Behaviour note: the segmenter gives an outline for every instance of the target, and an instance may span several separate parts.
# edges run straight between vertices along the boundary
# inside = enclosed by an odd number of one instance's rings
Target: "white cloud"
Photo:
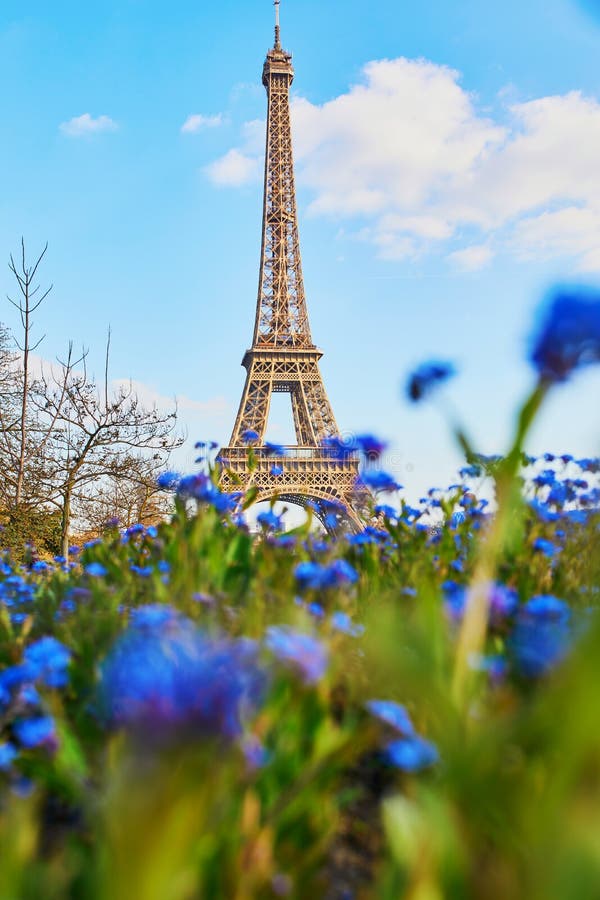
[[[161,410],[171,410],[176,403],[179,413],[188,415],[201,414],[208,414],[216,416],[227,416],[230,411],[230,405],[224,397],[218,396],[202,400],[193,399],[185,395],[180,395],[169,397],[162,394],[153,387],[143,382],[126,379],[113,379],[110,384],[114,390],[131,388],[144,406],[149,407],[155,406]]]
[[[171,465],[184,472],[191,471],[194,466],[194,459],[198,454],[194,450],[194,445],[197,440],[226,440],[229,436],[229,432],[235,411],[234,405],[223,396],[216,396],[200,399],[192,398],[182,394],[170,397],[163,394],[153,386],[142,382],[125,379],[113,379],[110,384],[111,389],[116,391],[121,387],[127,389],[131,386],[141,403],[147,408],[155,407],[163,413],[171,412],[176,404],[177,410],[176,430],[186,438],[184,445],[172,455]]]
[[[247,155],[236,149],[232,149],[227,154],[205,168],[206,174],[213,183],[219,186],[241,186],[250,182],[256,177],[260,170],[260,164],[258,159]]]
[[[223,114],[220,113],[213,115],[193,114],[189,115],[181,127],[181,132],[185,134],[197,133],[202,130],[207,129],[216,128],[220,126],[224,123],[224,119]]]
[[[311,192],[310,213],[349,222],[353,230],[374,244],[380,257],[398,260],[437,250],[459,267],[474,270],[492,259],[491,238],[496,249],[524,258],[562,253],[583,270],[600,270],[600,101],[577,92],[506,105],[514,91],[499,97],[499,112],[494,118],[479,111],[475,97],[461,86],[459,72],[427,61],[402,59],[375,61],[365,66],[361,83],[320,106],[298,97],[292,104],[295,149],[299,182]],[[261,165],[263,123],[248,122],[240,146],[208,168],[215,183],[237,186],[252,179]]]
[[[75,117],[68,121],[61,124],[60,129],[63,133],[70,137],[82,137],[100,133],[113,132],[117,130],[118,126],[116,122],[106,115],[102,115],[95,118],[88,113],[86,113],[78,117]]]
[[[464,271],[469,272],[477,271],[483,268],[490,262],[494,255],[494,253],[488,245],[485,244],[481,245],[472,245],[461,250],[455,251],[448,256],[448,259],[454,263],[458,268]]]
[[[600,208],[595,209],[587,207],[567,207],[556,211],[544,212],[539,215],[524,219],[517,224],[514,234],[514,244],[517,251],[524,259],[534,256],[555,257],[578,257],[578,269],[583,272],[600,271]]]

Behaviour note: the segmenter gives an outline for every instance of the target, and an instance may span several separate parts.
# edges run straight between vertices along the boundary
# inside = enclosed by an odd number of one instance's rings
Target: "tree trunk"
[[[68,482],[65,489],[63,500],[61,523],[61,551],[64,558],[68,562],[69,555],[70,533],[71,507],[71,503],[73,487],[72,483]]]
[[[29,289],[27,284],[25,299],[24,324],[23,367],[23,375],[22,396],[20,420],[20,442],[15,499],[15,505],[19,509],[22,497],[25,469],[26,446],[27,436],[27,412],[29,381],[29,334],[30,330],[29,313]]]

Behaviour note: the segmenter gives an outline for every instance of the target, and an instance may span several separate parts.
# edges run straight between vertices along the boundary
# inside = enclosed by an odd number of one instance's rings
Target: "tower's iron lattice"
[[[357,494],[358,458],[350,453],[342,457],[323,446],[325,440],[339,434],[318,365],[323,353],[312,342],[302,272],[296,202],[289,97],[289,92],[294,76],[291,54],[283,50],[280,41],[279,6],[276,2],[277,18],[274,47],[267,53],[262,79],[268,95],[268,106],[261,261],[256,317],[252,347],[245,353],[242,364],[247,372],[245,386],[229,446],[220,450],[221,486],[226,490],[257,488],[257,500],[278,499],[312,508],[323,522],[330,512],[330,503],[345,507],[345,518],[355,525],[360,525],[356,510],[361,494]],[[286,457],[276,462],[283,470],[282,474],[273,474],[273,462],[264,446],[271,398],[275,391],[290,394],[297,446],[286,448]],[[255,431],[259,438],[254,448],[254,464],[250,467],[244,434]]]

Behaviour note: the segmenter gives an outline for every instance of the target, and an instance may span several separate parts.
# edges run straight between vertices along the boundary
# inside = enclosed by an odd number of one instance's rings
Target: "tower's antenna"
[[[281,0],[274,0],[275,12],[275,49],[281,49],[280,34],[280,4]]]

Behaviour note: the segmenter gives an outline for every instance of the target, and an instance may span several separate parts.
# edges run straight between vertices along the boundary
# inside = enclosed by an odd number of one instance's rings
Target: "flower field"
[[[31,547],[22,565],[4,555],[0,567],[0,897],[165,900],[278,898],[512,898],[576,900],[597,896],[600,879],[600,558],[600,459],[563,455],[526,456],[527,433],[545,396],[579,367],[600,361],[600,299],[593,294],[560,292],[533,338],[531,356],[538,383],[522,409],[506,455],[479,457],[460,426],[455,433],[467,459],[457,481],[445,490],[432,490],[414,507],[404,501],[395,480],[375,459],[385,447],[367,435],[355,444],[366,456],[362,478],[374,494],[368,525],[361,534],[322,536],[309,523],[286,534],[274,509],[259,517],[259,534],[250,533],[242,514],[253,498],[221,494],[213,466],[184,478],[169,473],[161,485],[175,495],[173,520],[156,528],[108,526],[102,538],[71,549],[69,560],[41,561]],[[419,403],[454,373],[450,364],[438,363],[419,368],[407,384],[411,398]]]

